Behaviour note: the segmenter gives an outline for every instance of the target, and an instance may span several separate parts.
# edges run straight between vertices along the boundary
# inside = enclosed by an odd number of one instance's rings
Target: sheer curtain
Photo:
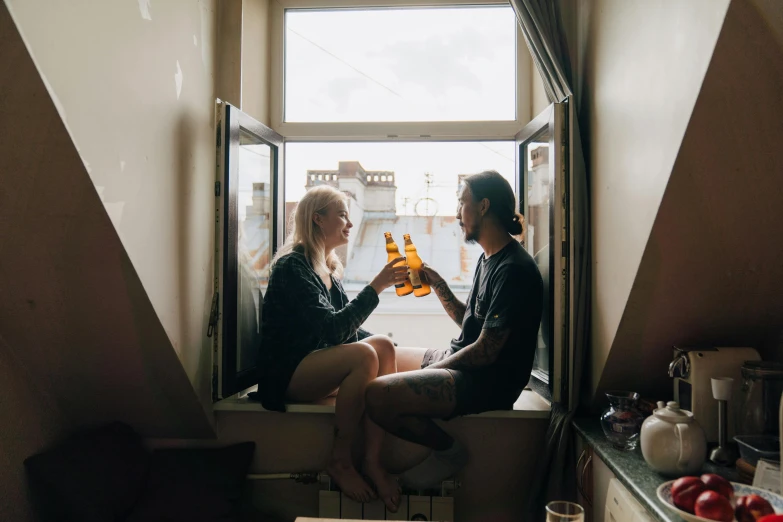
[[[573,183],[572,200],[573,208],[571,232],[575,248],[571,266],[574,276],[574,322],[570,328],[574,339],[572,359],[573,378],[567,399],[558,404],[553,404],[547,433],[545,450],[539,457],[534,474],[537,478],[530,492],[529,520],[543,520],[543,507],[550,500],[576,500],[576,465],[574,461],[573,438],[571,422],[579,404],[579,396],[589,335],[590,273],[590,223],[588,181],[577,116],[570,64],[557,0],[510,0],[536,66],[540,74],[550,102],[569,102],[570,155],[569,164]]]

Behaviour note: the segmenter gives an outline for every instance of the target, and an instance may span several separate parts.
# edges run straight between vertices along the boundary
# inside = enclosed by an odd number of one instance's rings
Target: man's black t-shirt
[[[510,329],[509,336],[497,359],[491,366],[483,369],[498,372],[499,385],[520,391],[528,382],[534,358],[542,313],[543,283],[536,263],[520,243],[513,240],[502,249],[488,258],[481,254],[467,302],[460,336],[451,343],[452,353],[475,343],[484,328]]]

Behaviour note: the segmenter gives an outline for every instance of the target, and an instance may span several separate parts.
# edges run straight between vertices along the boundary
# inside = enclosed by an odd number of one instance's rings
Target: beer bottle
[[[386,242],[387,259],[387,263],[401,256],[399,249],[392,237],[390,232],[385,232],[384,234]],[[409,294],[414,291],[414,289],[409,278],[403,283],[395,285],[395,290],[398,296],[404,296]],[[394,265],[396,266],[401,266],[405,264],[405,260],[401,262]]]
[[[404,247],[409,269],[409,278],[413,287],[413,292],[416,297],[421,297],[430,294],[431,290],[429,284],[421,280],[420,271],[423,263],[417,253],[416,247],[411,240],[409,234],[404,234],[403,238],[405,241]]]

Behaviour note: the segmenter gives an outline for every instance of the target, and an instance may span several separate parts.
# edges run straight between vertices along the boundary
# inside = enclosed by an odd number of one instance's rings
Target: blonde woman
[[[285,412],[284,401],[301,402],[314,401],[336,393],[334,444],[327,471],[346,495],[359,502],[367,502],[376,497],[375,493],[353,466],[350,448],[361,425],[365,431],[366,449],[364,471],[389,509],[396,512],[399,501],[399,491],[396,481],[387,474],[379,462],[384,431],[364,416],[366,386],[373,378],[397,372],[395,348],[389,337],[371,334],[360,327],[379,303],[378,295],[385,289],[406,279],[407,266],[394,267],[402,258],[389,262],[353,300],[349,301],[340,281],[343,267],[334,250],[348,243],[351,227],[346,196],[338,190],[325,185],[308,190],[296,208],[292,233],[273,261],[267,293],[264,297],[259,387],[259,395],[265,408]]]

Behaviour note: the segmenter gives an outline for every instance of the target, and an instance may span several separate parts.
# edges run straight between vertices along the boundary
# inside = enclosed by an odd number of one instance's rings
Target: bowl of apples
[[[704,474],[699,477],[687,476],[661,484],[657,490],[658,499],[685,520],[691,522],[783,522],[783,497],[765,490],[742,484],[731,482],[716,474]]]

